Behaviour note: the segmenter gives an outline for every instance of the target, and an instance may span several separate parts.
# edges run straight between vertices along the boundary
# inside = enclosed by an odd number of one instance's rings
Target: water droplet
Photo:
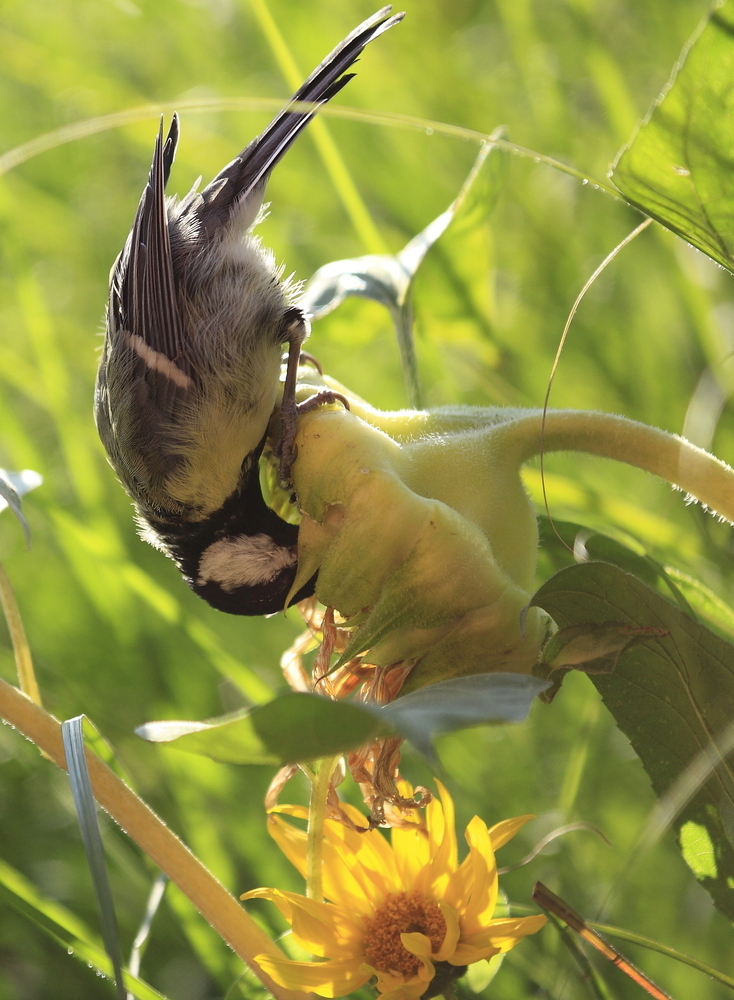
[[[583,178],[582,181],[582,185],[588,185],[589,181],[588,182],[588,178]]]
[[[425,130],[427,136],[433,135],[434,133],[434,129],[429,127]]]
[[[75,955],[74,954],[74,950],[72,947],[68,947],[67,950],[67,954],[71,956]]]

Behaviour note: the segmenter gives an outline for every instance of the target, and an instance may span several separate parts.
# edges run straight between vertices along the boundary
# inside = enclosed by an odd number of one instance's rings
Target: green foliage
[[[618,160],[613,171],[614,182],[626,198],[702,250],[729,270],[734,270],[732,231],[734,196],[731,119],[734,102],[731,85],[734,74],[734,5],[730,0],[714,11],[676,69],[663,97],[654,107]]]
[[[232,106],[243,98],[283,99],[290,91],[251,3],[164,0],[102,4],[29,0],[6,8],[0,33],[0,145],[4,151],[83,120],[143,107],[145,111],[22,159],[0,181],[0,466],[40,471],[45,485],[23,500],[34,543],[30,554],[12,516],[0,517],[0,556],[15,587],[46,702],[59,718],[85,712],[111,742],[141,792],[235,894],[260,885],[303,888],[266,835],[262,803],[273,767],[237,768],[151,746],[131,734],[150,718],[205,718],[268,700],[283,686],[278,659],[302,627],[294,615],[246,621],[217,614],[189,594],[172,565],[136,538],[129,504],[106,464],[91,422],[91,394],[109,269],[128,231],[147,173],[161,107],[182,110],[183,137],[177,162],[177,190],[183,194],[200,173],[209,180],[266,121],[267,111]],[[504,122],[511,140],[599,179],[662,87],[683,45],[709,7],[706,0],[436,0],[408,0],[406,21],[365,54],[340,103],[477,129],[484,136]],[[615,847],[565,837],[532,864],[502,879],[511,899],[527,903],[534,880],[541,877],[580,911],[638,931],[732,974],[731,925],[710,906],[669,834],[630,872],[628,860],[656,800],[647,777],[588,678],[572,673],[551,706],[536,704],[526,725],[447,734],[438,747],[463,824],[476,812],[490,822],[533,810],[539,817],[519,835],[513,862],[558,823],[582,818],[603,828]],[[640,219],[628,206],[541,163],[504,154],[506,177],[490,217],[481,199],[428,253],[412,287],[419,371],[429,404],[541,405],[555,348],[570,306],[589,274]],[[578,312],[554,387],[552,406],[600,408],[684,434],[733,463],[730,357],[733,317],[731,277],[663,230],[654,227],[626,248],[592,288]],[[330,261],[399,250],[456,197],[478,148],[429,124],[418,128],[331,116],[323,118],[383,247],[354,222],[306,134],[277,169],[268,190],[273,209],[259,233],[300,280]],[[730,530],[644,474],[589,458],[549,456],[544,464],[552,514],[624,542],[665,571],[649,581],[671,593],[668,578],[707,622],[734,602]],[[0,826],[3,858],[53,904],[62,904],[89,928],[95,926],[94,902],[65,778],[19,735],[0,728]],[[141,975],[172,1000],[208,1000],[235,991],[243,967],[178,893],[169,892],[156,919]],[[408,404],[392,324],[381,306],[352,299],[316,325],[309,346],[328,372],[378,407],[397,408]],[[0,904],[0,999],[44,1000],[50,995],[108,998],[112,988],[4,902]],[[589,995],[549,931],[511,952],[486,994],[496,1000],[541,995],[577,1000]],[[267,8],[304,73],[372,7],[359,0],[305,4],[271,0]],[[142,917],[152,876],[145,859],[109,823],[104,832],[123,943],[129,949]],[[634,959],[675,996],[720,1000],[724,987],[662,955],[635,952]],[[637,987],[602,969],[617,1000],[636,999]],[[404,768],[413,781],[431,784],[432,771],[410,754]],[[696,820],[680,836],[690,857],[702,842]],[[8,638],[1,637],[0,671],[15,678]],[[540,583],[558,565],[550,546],[541,552]],[[525,477],[539,510],[542,504],[537,464]],[[302,801],[307,790],[288,786],[281,798]]]
[[[394,735],[391,727],[380,723],[374,714],[357,705],[333,702],[317,695],[293,691],[249,712],[241,711],[206,722],[154,722],[139,728],[138,734],[154,742],[174,742],[178,749],[208,756],[215,760],[237,764],[260,764],[279,765],[316,759],[345,752],[380,736]]]
[[[549,685],[533,677],[508,674],[493,674],[448,680],[414,692],[384,706],[331,701],[317,695],[297,692],[282,695],[265,705],[204,722],[166,721],[149,723],[137,728],[138,735],[153,742],[175,742],[178,749],[200,754],[228,763],[281,765],[312,760],[348,752],[376,739],[400,735],[410,740],[419,751],[436,762],[430,741],[436,734],[477,725],[525,721],[535,696]]]
[[[684,857],[726,915],[734,920],[734,844],[730,817],[734,816],[734,779],[726,756],[734,744],[734,647],[686,615],[634,577],[604,563],[588,563],[564,569],[542,587],[532,600],[551,615],[562,631],[571,626],[585,626],[587,630],[609,624],[647,630],[625,647],[618,646],[615,657],[597,660],[594,652],[589,652],[586,663],[578,661],[576,669],[587,670],[606,705],[642,761],[658,796],[665,802],[666,795],[672,795],[671,820],[679,835]],[[679,787],[675,785],[690,765],[699,768],[701,755],[710,761],[710,770]]]
[[[108,976],[112,976],[112,964],[96,935],[66,908],[40,894],[31,883],[9,865],[0,861],[0,900],[16,914],[29,921],[56,943],[64,946],[68,954],[75,957],[83,963],[88,963]],[[126,987],[136,1000],[165,1000],[159,992],[137,978],[125,973]]]

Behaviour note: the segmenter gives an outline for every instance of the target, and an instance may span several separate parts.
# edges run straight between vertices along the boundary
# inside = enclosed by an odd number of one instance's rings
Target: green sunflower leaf
[[[727,0],[704,21],[685,48],[668,84],[629,142],[619,153],[611,174],[613,182],[627,200],[707,254],[730,271],[734,271],[734,80],[734,0]]]
[[[734,919],[734,769],[728,755],[734,746],[734,646],[684,613],[632,575],[608,564],[589,562],[557,572],[535,595],[531,602],[547,611],[562,630],[585,625],[591,634],[602,625],[625,626],[647,631],[651,638],[635,642],[620,651],[607,672],[589,674],[605,704],[636,751],[660,801],[658,809],[664,824],[674,825],[685,860],[723,913]]]
[[[136,732],[140,737],[153,742],[176,742],[177,748],[229,763],[278,765],[321,758],[344,752],[380,736],[394,735],[394,730],[372,712],[360,706],[344,702],[335,702],[314,694],[291,692],[250,710],[242,710],[204,722],[172,721],[151,722],[138,728]]]
[[[426,686],[385,706],[331,700],[314,694],[294,692],[285,694],[264,705],[242,710],[205,722],[172,720],[147,723],[136,730],[137,735],[151,742],[175,742],[177,748],[229,763],[277,765],[320,758],[346,752],[377,738],[402,735],[427,757],[434,757],[431,740],[438,733],[484,724],[520,722],[526,718],[534,698],[551,685],[534,677],[497,673],[458,678]]]
[[[430,758],[434,757],[431,744],[432,737],[436,734],[485,724],[519,723],[525,720],[536,697],[550,686],[548,682],[532,676],[508,673],[491,673],[460,677],[425,686],[384,706],[381,711],[393,724],[421,753]]]

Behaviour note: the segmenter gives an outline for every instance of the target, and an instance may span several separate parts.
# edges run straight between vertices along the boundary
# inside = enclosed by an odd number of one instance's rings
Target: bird
[[[259,475],[259,460],[277,402],[283,353],[288,349],[278,444],[281,480],[289,485],[298,412],[346,399],[326,390],[298,405],[294,393],[301,347],[309,332],[308,319],[296,302],[296,288],[252,230],[263,216],[263,198],[270,173],[317,111],[356,75],[349,71],[366,45],[403,19],[387,5],[354,29],[318,66],[269,125],[200,191],[198,182],[182,200],[165,194],[179,139],[179,118],[174,114],[165,141],[161,119],[148,178],[128,238],[111,271],[104,343],[95,388],[95,420],[107,456],[134,505],[141,536],[173,560],[191,589],[216,609],[237,615],[264,615],[282,611],[297,571],[297,526],[282,519],[264,502]],[[293,604],[314,593],[315,576],[290,600]]]

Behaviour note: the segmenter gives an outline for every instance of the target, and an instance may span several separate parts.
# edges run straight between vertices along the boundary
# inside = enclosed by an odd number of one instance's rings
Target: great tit
[[[288,481],[298,409],[335,401],[335,394],[324,393],[296,406],[295,384],[300,348],[309,331],[307,318],[295,303],[295,289],[252,230],[261,217],[264,192],[271,171],[318,109],[340,91],[355,74],[347,73],[368,43],[403,19],[386,6],[361,24],[326,57],[267,128],[200,192],[196,186],[182,199],[164,196],[180,133],[176,114],[164,142],[161,122],[149,177],[127,240],[111,271],[105,340],[96,384],[95,407],[97,428],[112,465],[135,504],[142,536],[174,560],[190,587],[214,607],[233,614],[258,615],[282,611],[297,569],[297,527],[281,519],[264,501],[259,480],[259,461],[277,398],[283,353],[288,347],[288,364],[281,408],[281,476]],[[294,596],[294,602],[313,593],[313,580]]]

